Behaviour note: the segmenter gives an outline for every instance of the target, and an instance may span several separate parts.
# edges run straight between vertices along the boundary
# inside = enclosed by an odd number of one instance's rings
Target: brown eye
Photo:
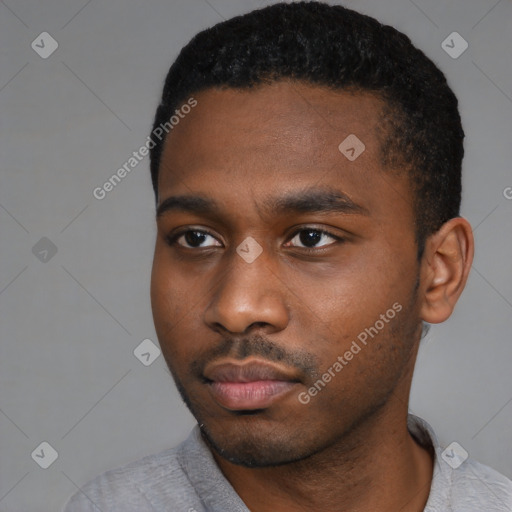
[[[341,240],[340,237],[335,236],[323,230],[315,229],[300,229],[290,241],[295,247],[314,248],[328,246]]]
[[[186,230],[169,237],[167,240],[170,245],[177,244],[180,246],[187,248],[201,248],[217,246],[221,246],[221,244],[208,232],[200,230]]]

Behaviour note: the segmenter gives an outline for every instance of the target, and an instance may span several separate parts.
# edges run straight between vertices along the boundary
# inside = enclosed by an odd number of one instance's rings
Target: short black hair
[[[153,130],[169,120],[177,107],[194,93],[210,88],[230,88],[245,89],[282,80],[292,80],[339,90],[369,92],[378,95],[386,105],[378,115],[381,128],[381,156],[385,168],[407,170],[412,188],[411,198],[415,218],[418,255],[422,254],[426,237],[438,230],[444,222],[459,215],[461,196],[461,170],[464,134],[458,109],[458,102],[444,75],[422,51],[414,47],[407,35],[370,17],[338,5],[311,1],[307,2],[278,3],[220,23],[197,34],[181,51],[169,71],[164,84],[162,98],[155,115]],[[152,184],[158,202],[158,174],[164,142],[163,138],[150,151]]]

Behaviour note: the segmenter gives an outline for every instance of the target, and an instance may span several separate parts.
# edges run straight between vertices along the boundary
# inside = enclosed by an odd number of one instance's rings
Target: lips
[[[204,373],[208,387],[215,401],[224,408],[235,411],[265,409],[288,393],[300,381],[295,374],[273,365],[258,360],[243,364],[231,362],[218,363],[207,366]]]

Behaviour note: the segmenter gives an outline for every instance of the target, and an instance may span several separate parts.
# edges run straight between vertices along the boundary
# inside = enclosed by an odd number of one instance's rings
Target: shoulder
[[[512,512],[512,481],[495,470],[469,457],[467,452],[460,444],[453,442],[445,448],[441,446],[433,429],[425,420],[413,415],[408,416],[408,426],[409,430],[418,443],[431,451],[434,458],[433,476],[429,498],[424,512],[474,512],[484,510],[488,512]]]
[[[497,471],[475,460],[469,458],[461,464],[461,466],[455,469],[451,469],[451,478],[452,484],[451,489],[452,499],[454,504],[461,503],[473,507],[474,510],[484,510],[487,512],[510,512],[512,509],[512,481]]]
[[[72,496],[64,508],[64,512],[150,512],[169,510],[181,510],[186,511],[193,508],[195,497],[195,491],[179,461],[179,453],[183,443],[178,447],[150,455],[120,467],[105,472],[87,483]]]

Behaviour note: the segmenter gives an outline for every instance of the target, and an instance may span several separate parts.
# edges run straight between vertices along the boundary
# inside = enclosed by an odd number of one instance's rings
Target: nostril
[[[268,324],[266,322],[254,322],[248,326],[246,330],[247,331],[251,331],[249,330],[257,328],[266,327]]]

